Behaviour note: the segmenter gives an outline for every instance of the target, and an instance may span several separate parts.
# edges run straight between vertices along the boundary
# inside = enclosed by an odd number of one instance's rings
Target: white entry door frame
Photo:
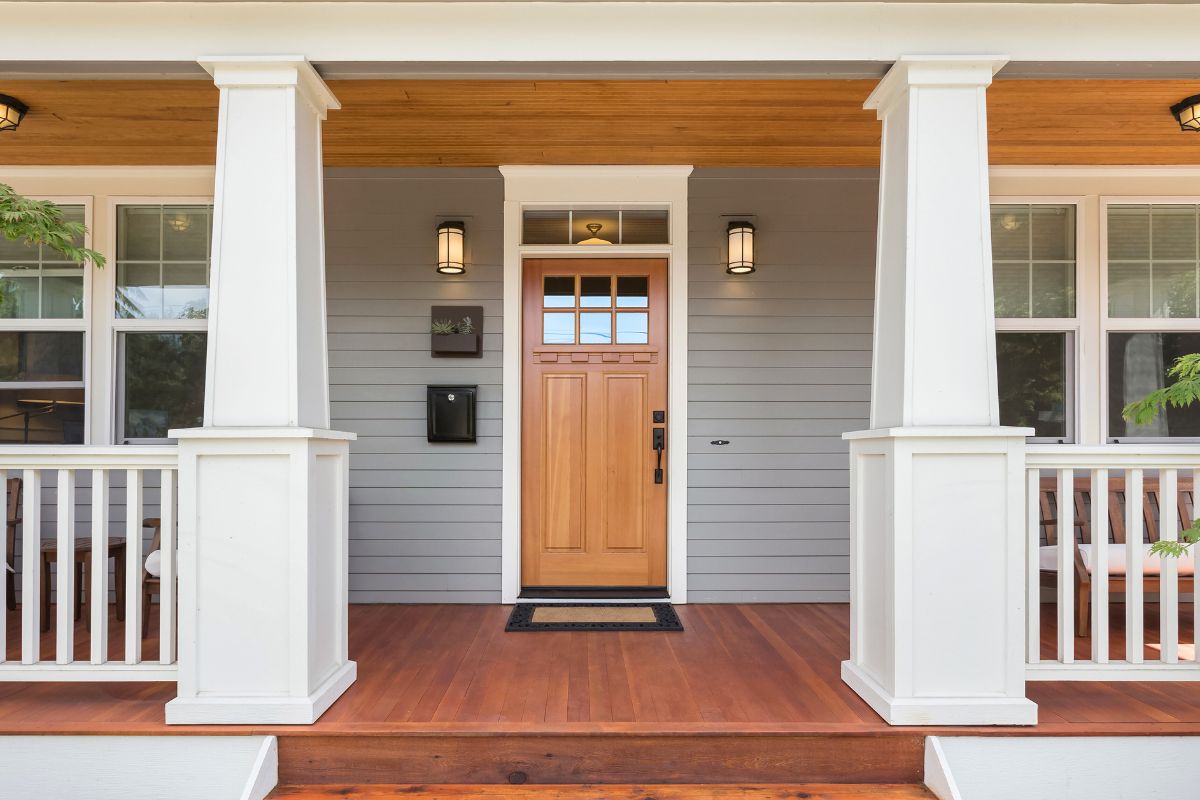
[[[521,376],[522,264],[526,257],[665,257],[668,261],[668,433],[667,486],[668,587],[671,603],[686,603],[687,593],[687,358],[688,278],[687,243],[688,226],[687,189],[692,166],[501,166],[505,182],[504,233],[502,531],[502,603],[515,603],[521,589]],[[670,242],[662,245],[618,245],[594,247],[522,244],[522,212],[532,208],[584,209],[661,208],[669,212]]]

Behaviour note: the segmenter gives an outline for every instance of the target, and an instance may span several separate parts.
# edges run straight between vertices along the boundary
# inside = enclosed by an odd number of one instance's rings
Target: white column
[[[348,448],[353,435],[329,430],[320,122],[338,101],[304,58],[272,56],[201,59],[220,90],[205,416],[204,428],[171,431],[179,440],[179,693],[167,707],[168,723],[312,723],[355,680],[356,666],[347,656]]]
[[[1004,58],[922,56],[900,59],[866,101],[883,122],[872,388],[871,430],[849,433],[851,468],[852,596],[852,659],[843,663],[842,678],[891,724],[1035,724],[1037,707],[1024,697],[1023,535],[1025,429],[999,426],[990,237],[985,90]]]

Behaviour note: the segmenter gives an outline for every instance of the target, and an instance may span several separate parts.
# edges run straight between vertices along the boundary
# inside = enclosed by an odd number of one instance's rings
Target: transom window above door
[[[579,245],[583,246],[624,245],[660,245],[669,243],[669,212],[664,209],[602,209],[598,210],[576,209],[525,209],[522,219],[522,242],[526,245]]]
[[[648,344],[648,277],[642,276],[555,275],[543,277],[543,344],[590,345],[627,344]]]

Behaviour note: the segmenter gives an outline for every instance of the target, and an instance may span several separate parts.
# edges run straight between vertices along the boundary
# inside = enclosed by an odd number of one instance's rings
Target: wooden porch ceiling
[[[862,105],[875,80],[599,81],[472,81],[352,80],[330,82],[344,109],[331,114],[324,133],[327,166],[493,166],[501,164],[693,164],[697,166],[876,166],[880,125]],[[17,133],[0,135],[0,165],[211,165],[215,153],[217,90],[204,81],[72,81],[5,81],[0,89],[27,102],[33,109]],[[1196,90],[1195,82],[1171,80],[1000,80],[988,91],[992,164],[1135,165],[1200,165],[1200,138],[1180,132],[1167,107]]]

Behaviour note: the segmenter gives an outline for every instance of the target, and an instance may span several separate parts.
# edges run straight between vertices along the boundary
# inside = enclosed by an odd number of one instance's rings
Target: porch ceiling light
[[[754,255],[754,225],[746,221],[733,221],[728,224],[727,234],[728,240],[727,274],[747,274],[755,272]]]
[[[582,240],[577,244],[584,245],[610,245],[612,242],[598,236],[603,227],[602,224],[593,222],[585,225],[586,230],[590,233],[590,238]]]
[[[451,275],[457,275],[465,273],[465,227],[463,221],[447,221],[441,223],[437,226],[438,248],[438,256],[437,271],[442,274]]]
[[[1170,110],[1183,131],[1200,132],[1200,95],[1193,95],[1172,106]]]
[[[28,111],[28,106],[11,96],[0,94],[0,132],[15,130],[20,124],[23,118]]]

